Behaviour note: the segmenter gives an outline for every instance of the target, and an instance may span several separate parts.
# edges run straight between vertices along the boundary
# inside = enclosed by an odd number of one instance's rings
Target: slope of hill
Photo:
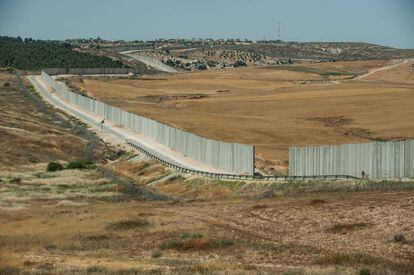
[[[366,43],[346,42],[287,42],[285,43],[262,43],[247,45],[226,45],[225,48],[234,49],[261,54],[266,56],[299,59],[310,59],[326,61],[329,60],[341,61],[348,60],[370,60],[391,59],[414,58],[414,49],[400,49]]]
[[[170,41],[166,40],[151,44],[142,42],[142,45],[131,44],[131,50],[138,51],[140,55],[145,55],[160,61],[179,70],[193,71],[211,69],[218,69],[226,67],[277,65],[289,63],[339,61],[405,59],[414,58],[414,49],[401,49],[366,43],[352,42],[293,42],[271,41],[230,42],[214,41],[194,42],[182,40]],[[74,44],[75,46],[88,51],[93,51],[98,46],[92,41],[87,41],[91,44]],[[119,52],[119,47],[115,43],[111,48],[111,43],[107,42],[103,48],[107,51]],[[128,46],[128,41],[124,43]]]
[[[0,108],[1,112],[0,119],[0,149],[1,153],[0,164],[0,171],[4,170],[12,171],[26,165],[44,165],[48,162],[57,160],[68,161],[85,158],[95,157],[102,148],[101,143],[97,137],[63,113],[49,106],[28,88],[28,82],[24,85],[21,79],[16,79],[15,75],[5,71],[0,70]]]

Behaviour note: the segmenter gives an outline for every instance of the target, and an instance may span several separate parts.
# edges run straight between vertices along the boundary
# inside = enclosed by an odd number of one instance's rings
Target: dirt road
[[[386,70],[389,70],[401,65],[402,64],[409,63],[413,61],[414,61],[414,59],[405,59],[403,60],[394,60],[392,64],[378,68],[372,69],[367,73],[356,77],[355,79],[362,79],[367,77],[378,72]]]

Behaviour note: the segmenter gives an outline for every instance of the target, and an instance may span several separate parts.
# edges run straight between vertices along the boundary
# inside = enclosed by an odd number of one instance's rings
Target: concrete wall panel
[[[407,140],[405,141],[376,142],[361,144],[347,144],[335,146],[323,146],[293,147],[289,148],[289,175],[294,176],[335,175],[347,175],[360,177],[363,170],[372,179],[410,178],[414,178],[414,140]]]

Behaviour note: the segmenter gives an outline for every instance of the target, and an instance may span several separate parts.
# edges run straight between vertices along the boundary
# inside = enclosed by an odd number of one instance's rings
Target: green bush
[[[76,161],[70,162],[66,167],[66,169],[89,169],[94,168],[94,163],[92,161],[86,160],[78,160]]]
[[[21,183],[22,179],[19,177],[14,177],[10,179],[10,183],[14,184],[18,184]]]
[[[247,66],[246,62],[245,62],[241,60],[237,60],[233,65],[235,67]]]
[[[361,269],[360,271],[359,269],[358,275],[371,275],[371,273],[369,269]]]
[[[58,162],[49,162],[46,169],[47,172],[53,172],[61,170],[63,170],[63,168],[64,168],[62,164]]]

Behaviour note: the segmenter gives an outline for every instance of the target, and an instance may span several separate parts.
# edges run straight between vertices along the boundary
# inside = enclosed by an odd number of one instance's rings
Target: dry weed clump
[[[116,169],[123,172],[127,174],[136,175],[140,175],[140,176],[148,174],[154,171],[150,168],[154,166],[159,166],[158,169],[162,168],[163,167],[159,165],[159,163],[153,160],[149,160],[151,161],[134,162],[124,161],[119,161],[113,164]]]
[[[184,252],[185,251],[198,251],[212,249],[222,248],[234,245],[235,243],[233,240],[225,238],[223,239],[215,239],[206,237],[202,234],[197,232],[193,233],[183,232],[185,233],[180,234],[180,239],[176,238],[177,239],[168,240],[162,243],[159,248],[162,250],[167,250],[171,249]]]
[[[327,228],[326,231],[331,233],[338,234],[344,234],[355,231],[360,230],[367,227],[371,226],[371,224],[362,222],[357,222],[359,223],[355,223],[341,224],[342,223],[335,224]]]
[[[12,266],[2,266],[4,267],[0,267],[0,274],[22,274],[23,272],[22,270],[16,267]]]
[[[214,240],[205,238],[198,238],[198,239],[176,240],[167,241],[160,246],[160,249],[165,250],[169,249],[173,249],[179,251],[185,251],[196,250],[194,251],[211,249],[216,247],[216,243]]]
[[[139,218],[141,219],[128,219],[117,221],[119,222],[112,223],[108,225],[108,229],[115,230],[128,230],[136,228],[148,226],[150,224],[147,220],[143,219]]]
[[[269,207],[268,205],[262,204],[257,204],[253,205],[250,209],[252,210],[256,210],[265,209]]]
[[[326,200],[318,198],[311,200],[309,204],[312,205],[316,205],[325,204],[326,202]]]
[[[376,271],[382,271],[386,274],[395,274],[389,271],[393,271],[397,274],[411,274],[414,269],[414,263],[410,262],[411,263],[396,262],[380,257],[370,255],[366,253],[361,252],[359,253],[353,253],[349,254],[343,253],[334,253],[326,255],[318,259],[315,263],[321,265],[351,266],[367,267],[365,266],[375,267]],[[384,274],[381,272],[377,273],[380,274]]]
[[[405,243],[406,241],[406,239],[404,235],[402,234],[396,234],[395,236],[394,234],[393,240],[394,242],[399,243]]]
[[[159,250],[154,250],[153,252],[152,250],[151,257],[154,258],[160,258],[162,256],[162,252]]]
[[[22,181],[21,177],[12,177],[9,182],[12,184],[20,184]]]
[[[365,253],[355,253],[351,254],[339,253],[334,253],[325,256],[321,258],[317,261],[317,264],[330,265],[371,265],[369,266],[375,265],[379,265],[384,263],[384,259],[377,257],[375,257]]]
[[[88,235],[84,237],[85,240],[94,241],[101,241],[110,239],[110,236],[109,236],[105,234],[90,234],[92,235]]]
[[[104,273],[108,273],[108,272],[107,268],[106,268],[102,266],[91,266],[86,269],[87,274],[88,273],[100,273],[100,274]]]
[[[205,264],[194,264],[196,265],[189,266],[186,270],[187,272],[192,273],[199,274],[203,274],[211,272],[211,268],[209,267]]]

